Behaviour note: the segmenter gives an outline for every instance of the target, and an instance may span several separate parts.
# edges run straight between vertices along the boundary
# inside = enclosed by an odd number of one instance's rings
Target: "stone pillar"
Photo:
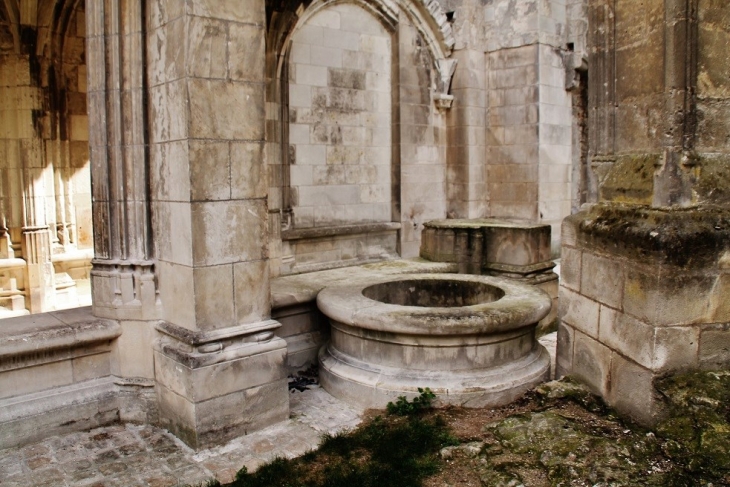
[[[264,77],[265,9],[263,0],[241,1],[211,2],[148,2],[148,76],[150,108],[151,193],[153,202],[155,243],[163,321],[157,326],[161,338],[155,343],[155,377],[161,423],[193,447],[211,445],[288,418],[288,396],[285,365],[286,343],[272,333],[280,324],[270,319],[268,252],[267,178],[263,153],[265,117]]]
[[[587,383],[613,406],[643,423],[652,424],[663,415],[662,404],[652,388],[655,378],[687,370],[730,367],[730,310],[728,306],[730,246],[730,180],[726,172],[730,164],[730,140],[727,136],[730,92],[726,48],[730,34],[719,28],[730,15],[730,4],[684,0],[657,0],[642,3],[593,0],[590,5],[591,21],[589,95],[590,155],[595,174],[597,203],[563,221],[560,303],[561,323],[558,334],[557,375],[574,375]]]
[[[25,282],[28,295],[28,306],[31,313],[38,313],[55,309],[55,302],[54,298],[55,292],[53,266],[51,262],[51,244],[49,228],[45,226],[23,227],[22,254],[26,260],[25,275]]]
[[[150,227],[148,132],[147,128],[144,35],[145,29],[143,12],[139,2],[112,0],[103,2],[87,1],[86,7],[87,57],[87,87],[89,114],[89,151],[91,168],[94,247],[91,275],[93,313],[100,318],[117,320],[122,328],[122,334],[113,344],[111,371],[126,394],[138,398],[133,401],[120,401],[120,419],[136,421],[155,421],[154,369],[152,343],[155,337],[154,325],[161,316],[156,284],[155,264]]]

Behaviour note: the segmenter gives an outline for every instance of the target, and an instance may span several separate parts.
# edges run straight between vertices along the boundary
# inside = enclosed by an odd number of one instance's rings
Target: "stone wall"
[[[560,300],[562,323],[558,337],[558,373],[578,376],[621,411],[648,425],[663,415],[652,385],[657,377],[690,369],[728,368],[730,361],[728,354],[727,264],[730,241],[727,207],[728,135],[725,112],[730,93],[726,90],[728,63],[725,55],[728,37],[727,22],[730,5],[713,1],[657,0],[641,2],[590,2],[589,77],[588,133],[589,137],[590,199],[600,202],[566,219],[563,226],[562,277]]]
[[[357,5],[336,5],[317,12],[293,33],[288,67],[289,143],[289,190],[291,194],[292,227],[298,230],[316,228],[337,227],[392,220],[392,114],[393,110],[392,49],[391,33],[370,13]],[[335,262],[350,263],[370,257],[380,258],[382,254],[395,255],[396,235],[392,234],[379,245],[374,241],[368,243],[362,234],[350,238],[308,239],[286,240],[283,251],[295,259],[294,267],[300,271]]]
[[[584,163],[585,156],[580,137],[574,142],[573,135],[580,127],[573,127],[573,97],[569,90],[577,90],[575,70],[581,68],[586,52],[587,19],[584,2],[493,1],[488,3],[466,0],[443,0],[444,9],[452,10],[457,41],[454,57],[469,61],[469,69],[481,55],[482,73],[468,76],[469,92],[457,84],[467,72],[461,65],[457,70],[454,88],[461,96],[456,99],[454,115],[459,116],[460,103],[465,103],[469,121],[453,121],[462,138],[450,143],[450,150],[463,166],[453,163],[459,173],[453,176],[457,183],[467,178],[471,186],[460,184],[449,196],[450,216],[475,217],[485,216],[520,218],[552,224],[553,254],[559,254],[560,222],[570,212],[581,192],[583,173],[572,171],[572,167]],[[486,156],[474,150],[480,142],[460,127],[484,127]],[[473,100],[485,99],[486,121],[482,122]],[[480,204],[471,203],[470,210],[460,200],[473,201],[482,187]],[[483,175],[480,167],[487,167]]]

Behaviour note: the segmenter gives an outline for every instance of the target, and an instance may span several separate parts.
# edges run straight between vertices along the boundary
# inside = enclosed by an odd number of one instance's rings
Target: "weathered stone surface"
[[[550,374],[550,359],[543,347],[535,342],[534,327],[547,314],[551,304],[547,295],[533,287],[489,277],[461,275],[444,276],[424,274],[390,278],[384,281],[373,280],[357,285],[325,288],[317,297],[318,308],[331,320],[331,342],[320,353],[320,371],[324,388],[339,397],[369,407],[380,407],[399,395],[416,395],[419,387],[428,387],[445,402],[474,407],[503,404],[513,400],[528,388]]]

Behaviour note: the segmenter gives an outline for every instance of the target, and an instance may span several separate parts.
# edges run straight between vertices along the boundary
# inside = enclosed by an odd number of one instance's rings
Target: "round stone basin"
[[[486,276],[446,274],[398,275],[381,281],[325,288],[317,297],[318,306],[331,323],[331,341],[320,350],[320,380],[325,389],[336,397],[364,407],[382,407],[399,396],[415,397],[419,387],[429,387],[441,402],[476,407],[507,404],[549,377],[550,360],[547,352],[535,339],[536,324],[550,311],[551,301],[548,295],[535,287],[504,279]]]

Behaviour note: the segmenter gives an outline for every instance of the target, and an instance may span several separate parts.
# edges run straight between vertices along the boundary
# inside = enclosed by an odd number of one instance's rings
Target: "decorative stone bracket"
[[[439,77],[436,84],[436,88],[433,97],[438,109],[450,109],[453,103],[454,96],[449,93],[453,76],[457,63],[457,59],[437,59],[436,64]]]

